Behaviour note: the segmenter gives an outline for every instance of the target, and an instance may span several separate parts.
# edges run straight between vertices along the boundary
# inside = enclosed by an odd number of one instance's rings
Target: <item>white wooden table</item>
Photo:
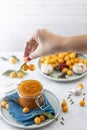
[[[60,102],[64,99],[66,99],[68,104],[69,110],[69,112],[67,113],[62,112],[60,113],[58,121],[55,121],[49,125],[46,126],[41,128],[43,130],[75,130],[85,130],[87,127],[87,80],[87,76],[84,77],[76,81],[66,82],[56,82],[48,79],[41,75],[38,71],[37,67],[37,63],[38,59],[32,61],[36,66],[36,70],[33,72],[28,72],[30,73],[23,78],[24,79],[19,79],[19,81],[27,79],[35,79],[41,82],[42,83],[44,88],[50,91],[54,94],[56,95]],[[3,80],[5,82],[10,78],[6,77],[2,77],[2,74],[5,70],[10,69],[16,68],[16,69],[21,65],[19,64],[23,63],[22,59],[23,53],[21,52],[0,52],[0,56],[4,56],[4,57],[8,56],[15,55],[19,58],[21,59],[21,63],[19,63],[15,65],[13,65],[7,61],[0,60],[0,80],[1,84]],[[72,95],[71,97],[74,103],[71,105],[70,101],[67,97],[69,93],[68,90],[72,88],[77,88],[77,84],[79,83],[83,83],[84,84],[84,88],[82,93],[85,93],[86,93],[85,97],[83,94],[80,96],[74,96]],[[10,125],[7,123],[0,117],[0,130],[19,130],[19,128],[15,128],[15,127]],[[86,105],[85,107],[81,107],[79,106],[79,102],[84,96],[85,100],[86,100]],[[62,118],[61,120],[62,116],[64,119],[64,125],[61,124]],[[2,85],[0,85],[0,88],[2,88]]]

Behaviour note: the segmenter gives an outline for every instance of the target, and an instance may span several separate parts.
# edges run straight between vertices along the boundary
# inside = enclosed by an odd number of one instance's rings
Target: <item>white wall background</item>
[[[26,41],[35,30],[39,28],[46,28],[60,35],[74,35],[83,34],[87,33],[87,0],[0,0],[0,51],[8,51],[6,50],[15,51],[22,51],[24,46],[25,41]]]

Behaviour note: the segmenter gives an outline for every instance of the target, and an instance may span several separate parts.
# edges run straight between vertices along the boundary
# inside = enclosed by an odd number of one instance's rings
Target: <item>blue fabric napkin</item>
[[[50,104],[45,95],[44,96],[44,100],[47,102],[48,106],[49,107],[45,107],[43,110],[39,108],[33,109],[35,110],[30,110],[27,114],[23,113],[23,108],[18,104],[10,100],[8,100],[9,108],[9,114],[11,114],[14,119],[18,122],[23,123],[24,126],[26,126],[34,124],[34,117],[35,117],[42,114],[43,112],[47,112],[52,114],[55,115],[55,112],[53,108]],[[10,99],[14,99],[18,101],[18,95],[19,94],[15,93],[11,95],[7,98]]]

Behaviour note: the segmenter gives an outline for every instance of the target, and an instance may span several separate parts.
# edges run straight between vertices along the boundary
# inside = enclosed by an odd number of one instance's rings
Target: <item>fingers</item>
[[[34,59],[39,57],[47,55],[45,53],[46,49],[41,45],[43,44],[39,44],[39,46],[37,46],[37,48],[28,56],[32,59]]]
[[[36,41],[32,39],[30,40],[29,41],[25,43],[24,50],[24,57],[28,57],[37,47],[38,45]]]
[[[32,36],[32,38],[31,38],[25,43],[24,48],[24,57],[27,57],[31,55],[32,52],[33,53],[37,48],[39,45],[38,39],[40,31],[41,30],[37,30]],[[33,54],[32,55],[33,59],[35,56],[33,56]],[[36,57],[38,57],[37,55]],[[36,53],[37,52],[35,52],[35,53]]]
[[[41,56],[40,49],[38,47],[36,50],[32,52],[29,56],[32,60],[33,59],[37,58]]]
[[[46,30],[42,29],[39,29],[37,30],[36,31],[32,36],[32,38],[27,41],[24,47],[24,57],[28,57],[28,56],[32,58],[30,59],[34,59],[42,55],[44,49],[43,45],[44,47],[46,40],[46,33],[47,35]],[[43,44],[44,42],[44,46]],[[45,54],[45,51],[44,52]]]
[[[24,46],[24,57],[28,57],[29,55],[28,42],[26,42]]]

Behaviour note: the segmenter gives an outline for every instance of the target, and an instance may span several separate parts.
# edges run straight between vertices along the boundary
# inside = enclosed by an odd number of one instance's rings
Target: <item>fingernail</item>
[[[27,57],[27,61],[33,60],[29,57]]]

